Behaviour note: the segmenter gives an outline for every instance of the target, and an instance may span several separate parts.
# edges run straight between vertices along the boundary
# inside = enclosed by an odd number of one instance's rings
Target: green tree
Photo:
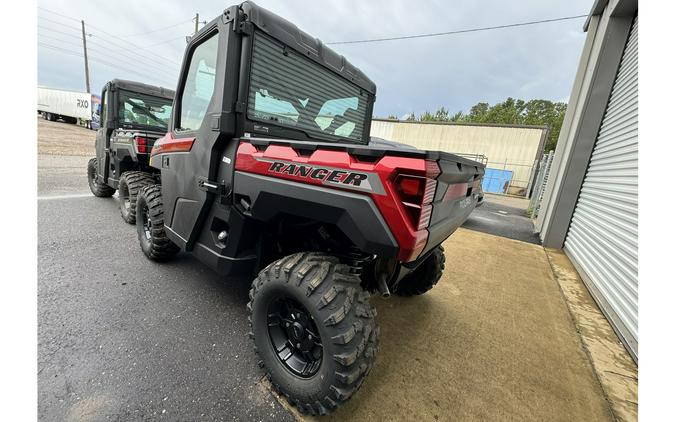
[[[448,121],[449,119],[449,112],[443,107],[442,107],[436,111],[434,115],[434,120],[439,121]]]
[[[465,116],[462,111],[459,111],[449,118],[449,121],[454,122],[459,122],[464,121]]]
[[[443,106],[434,113],[426,111],[420,116],[419,121],[441,121],[477,123],[512,124],[549,126],[549,132],[545,150],[549,151],[555,149],[567,107],[567,103],[538,99],[526,101],[509,97],[505,101],[491,105],[485,102],[480,102],[471,107],[467,115],[460,111],[451,116]],[[406,120],[413,121],[418,121],[414,113],[411,113]]]
[[[436,120],[434,115],[427,111],[425,111],[420,117],[419,121],[434,121]]]

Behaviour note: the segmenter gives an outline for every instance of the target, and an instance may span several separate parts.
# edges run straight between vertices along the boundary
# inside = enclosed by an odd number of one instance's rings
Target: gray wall
[[[540,234],[545,247],[562,248],[600,126],[609,98],[630,29],[633,15],[637,9],[637,0],[612,0],[608,1],[597,1],[592,10],[593,15],[587,22],[587,36],[571,95],[567,113],[561,129],[549,180],[538,217],[535,223],[535,228]],[[601,7],[604,2],[606,7]]]

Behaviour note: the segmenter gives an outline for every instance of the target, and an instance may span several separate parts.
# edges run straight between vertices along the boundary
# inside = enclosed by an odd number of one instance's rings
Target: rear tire
[[[167,237],[164,226],[162,197],[160,185],[151,185],[142,189],[136,200],[136,222],[137,232],[141,248],[146,256],[151,259],[157,261],[164,261],[168,260],[178,253],[180,248]]]
[[[137,171],[130,171],[122,174],[119,182],[118,191],[120,210],[121,215],[124,221],[130,224],[135,224],[136,220],[136,207],[137,197],[142,189],[155,183],[154,178],[148,173]]]
[[[369,293],[361,289],[359,276],[352,273],[349,266],[340,263],[338,258],[317,253],[297,253],[274,262],[264,269],[253,282],[248,307],[250,314],[251,334],[260,363],[274,388],[289,399],[301,412],[316,415],[324,415],[333,411],[356,392],[373,366],[376,354],[379,330],[375,321],[376,312],[369,303]]]
[[[395,293],[400,296],[412,296],[424,294],[430,290],[436,285],[440,278],[444,269],[445,263],[445,258],[443,246],[438,246],[413,272],[405,276],[399,283]]]
[[[97,177],[97,158],[93,158],[89,160],[87,167],[88,182],[91,192],[97,197],[111,197],[115,193],[115,189],[114,189],[106,184],[98,182]]]

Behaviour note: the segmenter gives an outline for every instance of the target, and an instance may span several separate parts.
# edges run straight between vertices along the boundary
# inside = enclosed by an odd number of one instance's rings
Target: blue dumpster
[[[509,170],[496,169],[492,168],[486,168],[486,169],[482,183],[482,188],[484,192],[497,193],[505,194],[511,182],[513,176],[513,172]]]

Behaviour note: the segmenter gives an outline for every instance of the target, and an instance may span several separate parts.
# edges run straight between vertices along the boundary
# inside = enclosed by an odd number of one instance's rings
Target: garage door
[[[638,22],[636,17],[634,21],[596,142],[569,229],[564,248],[581,274],[596,300],[636,360],[638,345]]]

